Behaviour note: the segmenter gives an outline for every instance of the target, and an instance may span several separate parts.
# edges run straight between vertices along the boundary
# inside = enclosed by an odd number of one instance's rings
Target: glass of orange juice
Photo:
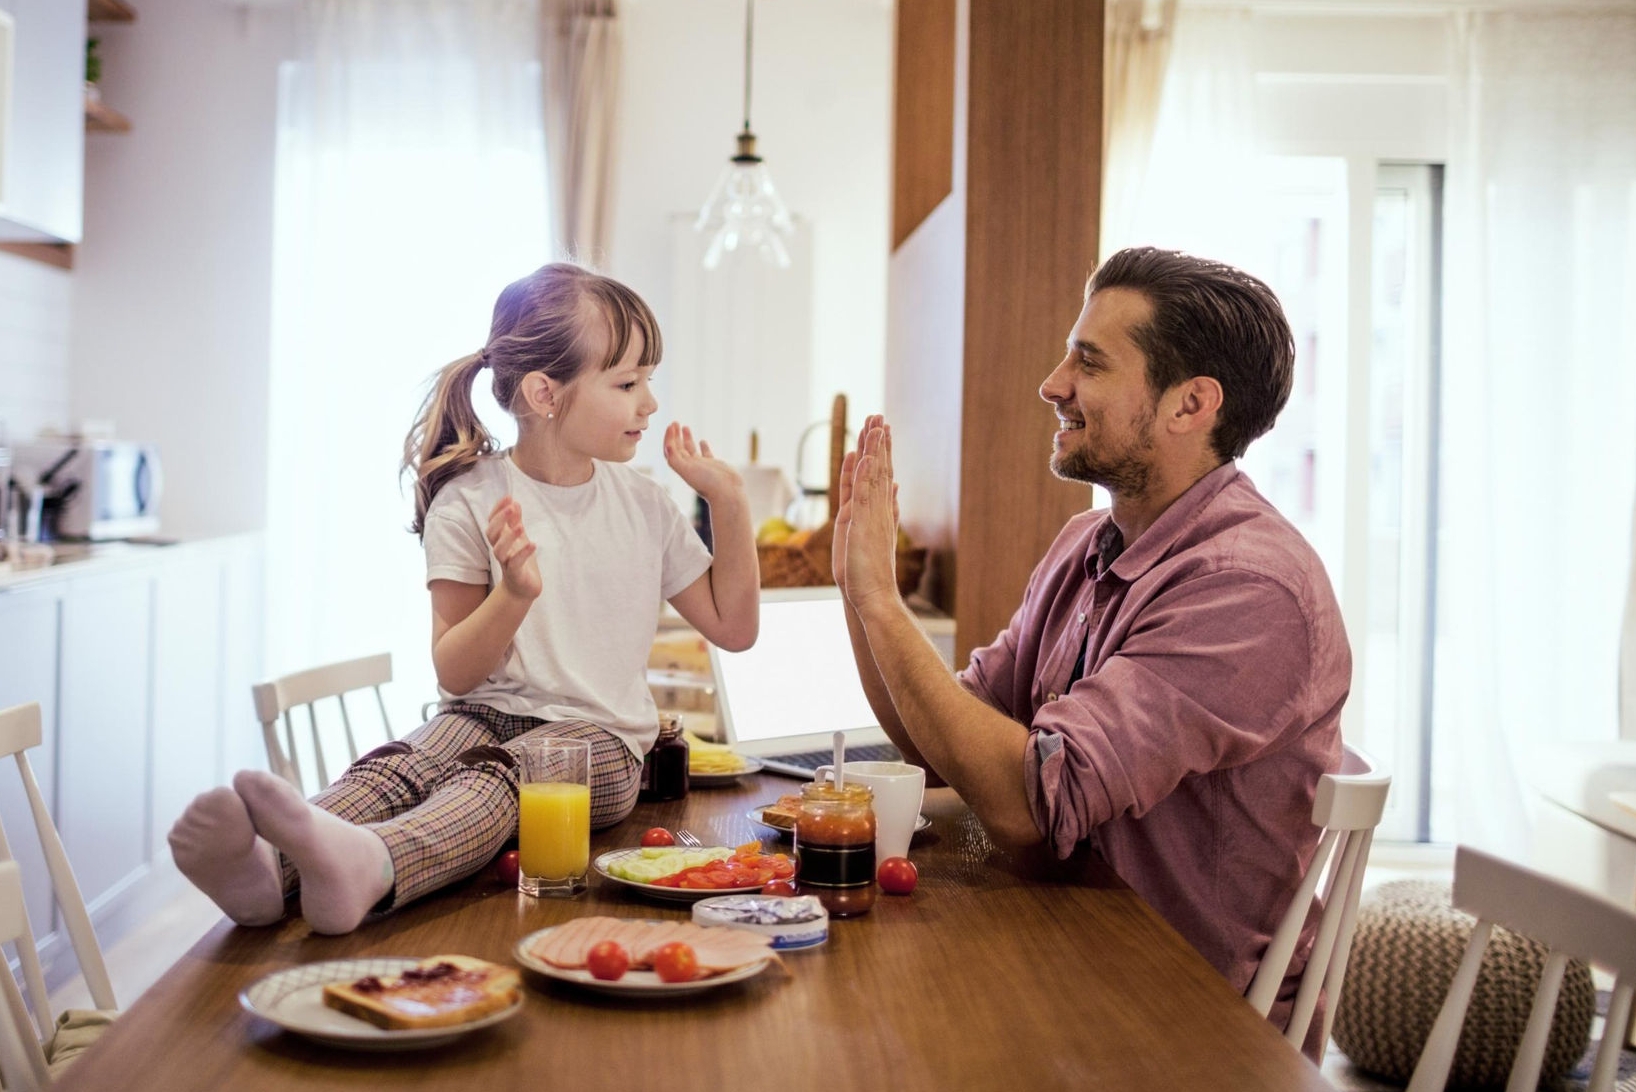
[[[586,891],[590,838],[590,745],[587,741],[555,737],[539,737],[520,740],[512,748],[519,761],[519,891],[533,896],[574,897]]]

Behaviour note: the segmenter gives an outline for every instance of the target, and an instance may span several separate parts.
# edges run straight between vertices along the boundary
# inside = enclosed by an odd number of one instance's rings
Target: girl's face
[[[658,405],[650,387],[653,366],[640,366],[644,346],[640,334],[633,335],[623,358],[610,369],[587,369],[559,390],[557,419],[559,443],[578,455],[605,461],[624,462],[633,458],[642,435]]]

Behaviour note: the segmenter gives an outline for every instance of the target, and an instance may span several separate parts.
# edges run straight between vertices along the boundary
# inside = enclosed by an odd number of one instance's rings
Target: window
[[[1353,688],[1345,715],[1346,735],[1394,771],[1394,791],[1380,829],[1383,837],[1426,840],[1431,834],[1430,701],[1436,529],[1436,326],[1440,297],[1436,240],[1440,231],[1441,167],[1389,165],[1343,157],[1268,157],[1263,164],[1267,243],[1260,270],[1284,303],[1296,344],[1296,373],[1290,400],[1273,431],[1252,445],[1242,465],[1263,492],[1309,539],[1326,565],[1346,619],[1354,657]]]

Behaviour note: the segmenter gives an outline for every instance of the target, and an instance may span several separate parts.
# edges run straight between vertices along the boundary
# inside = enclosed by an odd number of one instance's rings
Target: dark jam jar
[[[801,893],[815,895],[833,918],[861,915],[871,910],[877,894],[874,885],[876,821],[872,806],[872,791],[865,785],[848,785],[838,788],[829,782],[816,782],[803,785],[801,807],[795,823],[794,844],[797,861],[797,880]]]
[[[689,746],[682,733],[682,717],[673,713],[660,716],[658,736],[652,748],[645,757],[640,776],[639,801],[670,801],[684,798],[689,790]]]

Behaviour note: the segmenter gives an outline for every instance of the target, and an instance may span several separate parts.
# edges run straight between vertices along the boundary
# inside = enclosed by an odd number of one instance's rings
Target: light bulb
[[[788,268],[792,262],[785,241],[793,232],[793,223],[788,209],[778,195],[763,161],[755,153],[754,136],[747,131],[738,135],[739,153],[729,161],[695,223],[695,229],[711,236],[702,261],[706,269],[717,269],[725,255],[741,250],[752,251],[778,268]]]

